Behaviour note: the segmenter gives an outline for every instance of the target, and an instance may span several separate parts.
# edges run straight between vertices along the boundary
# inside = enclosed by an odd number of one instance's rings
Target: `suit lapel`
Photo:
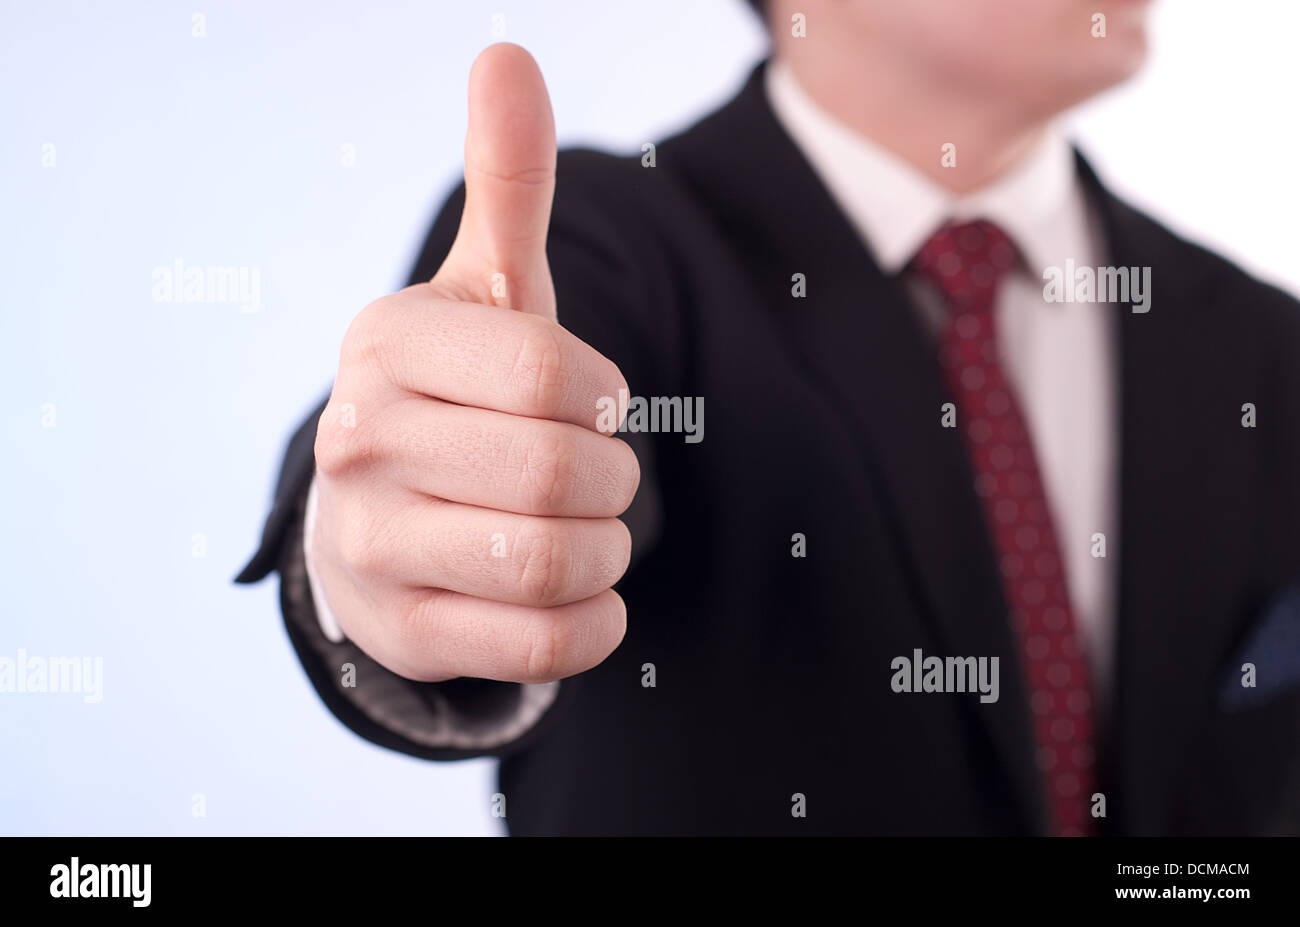
[[[691,133],[690,163],[698,165],[694,179],[707,200],[720,204],[715,218],[746,253],[765,289],[773,294],[770,308],[811,380],[854,419],[865,476],[882,488],[894,536],[908,555],[911,588],[947,656],[999,656],[1000,699],[989,705],[970,698],[966,706],[992,746],[994,774],[1005,779],[1023,827],[1039,833],[1045,829],[1024,681],[993,552],[959,430],[941,427],[941,405],[947,401],[934,345],[898,281],[883,273],[805,159],[779,125],[766,100],[760,67],[738,98]],[[791,274],[804,273],[808,295],[800,300],[790,296]]]
[[[1112,266],[1151,267],[1152,299],[1149,313],[1134,313],[1125,304],[1107,308],[1117,313],[1119,386],[1120,510],[1116,685],[1113,717],[1114,779],[1118,792],[1118,818],[1125,832],[1165,833],[1177,812],[1172,802],[1186,744],[1211,709],[1222,655],[1230,649],[1244,605],[1234,595],[1249,566],[1249,501],[1255,433],[1240,426],[1241,404],[1260,394],[1253,363],[1230,329],[1231,306],[1217,304],[1208,270],[1215,259],[1186,244],[1109,194],[1082,158],[1078,168],[1099,212]]]

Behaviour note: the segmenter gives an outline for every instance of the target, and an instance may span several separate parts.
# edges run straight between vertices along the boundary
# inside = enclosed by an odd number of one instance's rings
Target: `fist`
[[[352,322],[342,346],[339,371],[315,439],[317,514],[311,541],[312,567],[343,632],[377,662],[407,678],[429,682],[464,676],[525,683],[552,681],[591,668],[610,654],[625,634],[626,608],[611,587],[628,567],[631,537],[618,517],[631,502],[640,480],[637,459],[626,443],[597,429],[597,401],[628,387],[615,364],[559,326],[545,246],[555,179],[555,134],[548,94],[534,60],[520,47],[499,43],[479,54],[470,74],[465,206],[456,240],[434,279],[371,303]]]

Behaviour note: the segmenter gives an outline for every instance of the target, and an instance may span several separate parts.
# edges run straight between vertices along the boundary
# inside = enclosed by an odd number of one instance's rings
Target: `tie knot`
[[[917,253],[911,264],[912,269],[929,279],[940,288],[951,306],[961,306],[973,310],[990,308],[997,283],[1004,273],[1016,265],[1019,258],[1014,244],[999,227],[984,219],[960,224],[948,223],[933,234]]]

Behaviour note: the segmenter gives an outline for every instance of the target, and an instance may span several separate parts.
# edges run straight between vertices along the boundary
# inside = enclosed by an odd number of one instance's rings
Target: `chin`
[[[1137,34],[1118,39],[1106,48],[1104,55],[1087,54],[1076,56],[1068,62],[1059,57],[1038,74],[1021,74],[1020,84],[1024,88],[1037,88],[1028,90],[1028,95],[1034,97],[1035,108],[1048,115],[1070,108],[1127,81],[1140,72],[1147,58],[1145,35]]]
[[[1140,72],[1147,58],[1145,36],[1138,36],[1131,38],[1125,37],[1125,48],[1113,47],[1104,62],[1090,62],[1085,74],[1081,75],[1084,79],[1080,101],[1101,93],[1130,79]]]
[[[1092,70],[1096,71],[1097,93],[1130,78],[1140,71],[1148,56],[1148,36],[1144,21],[1134,21],[1127,23],[1118,23],[1104,39],[1094,39],[1089,57]]]

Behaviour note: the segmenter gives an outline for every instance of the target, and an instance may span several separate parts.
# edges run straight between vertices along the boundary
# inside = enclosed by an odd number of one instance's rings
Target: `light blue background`
[[[238,588],[230,580],[254,548],[288,431],[328,389],[345,325],[365,303],[402,283],[429,220],[458,172],[463,137],[465,80],[472,57],[493,39],[493,13],[505,14],[505,36],[536,54],[550,87],[561,141],[636,151],[731,95],[764,46],[756,21],[734,0],[404,3],[6,3],[0,17],[0,409],[5,437],[0,464],[0,653],[104,657],[104,700],[88,705],[77,695],[0,694],[0,834],[497,833],[488,812],[493,770],[488,761],[430,765],[367,745],[332,719],[308,685],[281,627],[274,581]],[[1183,230],[1300,291],[1293,218],[1300,201],[1292,93],[1300,82],[1289,38],[1300,32],[1300,15],[1288,4],[1222,4],[1188,0],[1159,10],[1153,71],[1073,117],[1087,146],[1114,185]],[[152,271],[179,258],[189,266],[242,265],[261,269],[261,309],[153,302]],[[206,16],[206,37],[192,37],[193,13]],[[205,796],[207,817],[191,816],[193,794]],[[204,535],[207,556],[192,556],[194,535]],[[55,405],[55,427],[42,427],[45,404]],[[46,144],[54,145],[55,167],[41,166]],[[355,146],[355,166],[344,167],[344,145]]]

